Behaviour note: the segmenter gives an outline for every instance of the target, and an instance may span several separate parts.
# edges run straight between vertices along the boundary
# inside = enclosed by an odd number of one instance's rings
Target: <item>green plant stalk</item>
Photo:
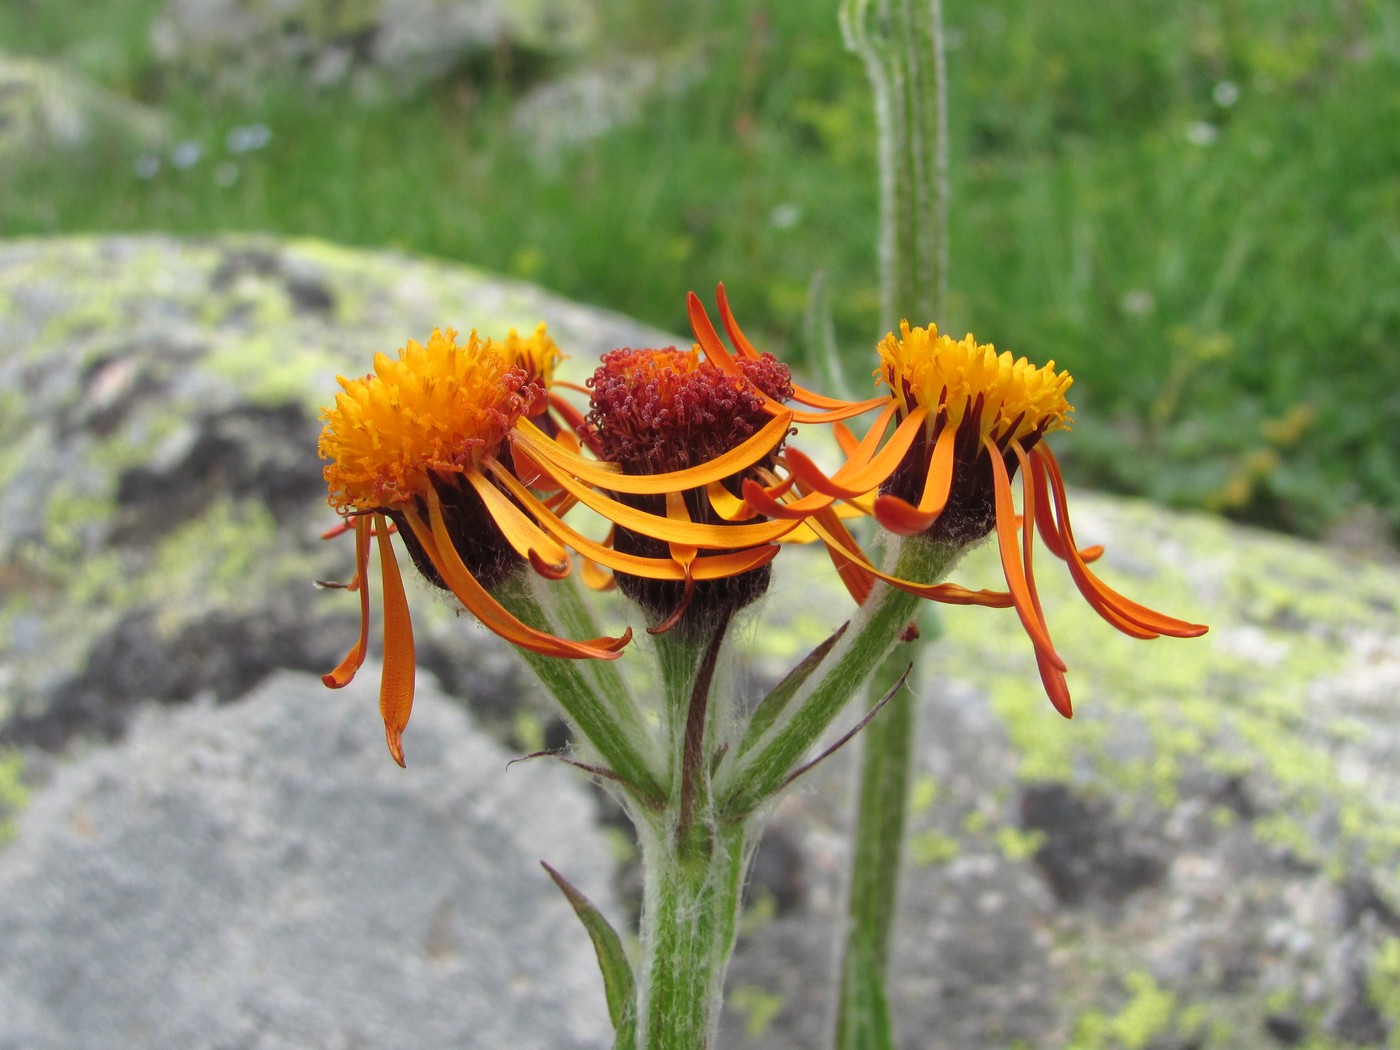
[[[724,975],[735,941],[744,873],[751,850],[750,821],[717,823],[712,810],[692,817],[691,829],[679,840],[675,835],[678,814],[670,813],[641,830],[643,843],[644,896],[640,932],[642,963],[638,977],[639,1050],[706,1050],[713,1047],[722,998]]]
[[[921,599],[895,587],[879,583],[825,662],[826,670],[813,675],[816,680],[793,705],[793,710],[762,743],[741,742],[738,760],[722,772],[722,783],[716,788],[722,812],[736,818],[753,812],[785,785],[802,758],[816,744],[846,704],[888,655],[918,610]],[[906,579],[928,582],[940,581],[960,551],[915,537],[898,542],[893,551],[891,574]]]
[[[891,1028],[883,992],[888,969],[890,938],[896,907],[916,719],[917,692],[902,688],[862,733],[858,796],[852,850],[846,940],[843,951],[840,995],[836,1023],[836,1047],[845,1049],[882,1047],[881,1038]],[[905,654],[887,659],[871,681],[872,703],[892,685]]]
[[[893,326],[902,316],[920,324],[943,320],[948,268],[947,214],[949,190],[947,142],[946,77],[940,0],[842,0],[839,22],[848,47],[862,58],[874,91],[877,123],[881,213],[879,245],[881,272],[882,325]]]
[[[712,1044],[722,1002],[723,978],[735,940],[744,870],[756,836],[756,821],[725,821],[715,807],[710,775],[717,738],[715,727],[720,659],[728,624],[727,614],[705,636],[668,632],[653,639],[664,692],[665,737],[670,744],[668,792],[663,812],[639,812],[636,818],[642,846],[644,893],[640,934],[642,961],[638,978],[638,1045],[641,1050],[703,1050]]]
[[[880,246],[883,323],[891,326],[905,316],[917,324],[945,321],[948,262],[947,212],[949,195],[946,73],[940,0],[877,0],[872,21],[871,0],[843,0],[839,14],[847,45],[864,60],[876,100],[881,198]],[[847,933],[843,953],[835,1041],[836,1050],[885,1050],[894,1044],[885,989],[903,846],[905,817],[916,728],[916,692],[910,689],[892,697],[887,709],[863,731],[860,783],[851,865]],[[903,660],[888,660],[872,681],[872,700],[882,694]]]
[[[585,674],[578,661],[547,656],[522,648],[517,648],[527,665],[546,686],[577,729],[638,802],[650,806],[659,805],[664,796],[662,784],[647,757],[647,735],[639,712],[628,696],[622,704],[596,688],[597,680]],[[529,626],[551,631],[555,626],[548,612],[526,581],[512,580],[495,591],[494,596],[510,611]],[[553,581],[556,586],[568,585],[569,581]]]

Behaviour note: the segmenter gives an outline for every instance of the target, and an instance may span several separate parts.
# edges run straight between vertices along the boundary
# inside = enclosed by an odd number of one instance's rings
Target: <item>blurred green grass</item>
[[[1400,9],[1386,0],[1216,0],[1212,2],[947,0],[953,168],[951,300],[944,327],[1073,371],[1079,427],[1058,444],[1076,480],[1312,536],[1360,519],[1393,545],[1400,536]],[[684,292],[725,280],[742,321],[762,345],[801,356],[802,317],[813,272],[826,273],[840,344],[859,373],[879,336],[873,119],[862,67],[841,48],[833,3],[721,0],[706,4],[606,0],[598,63],[624,55],[655,55],[675,86],[648,101],[641,122],[541,157],[512,128],[520,69],[492,67],[404,98],[373,101],[274,81],[241,101],[155,73],[146,27],[159,0],[15,0],[0,7],[0,38],[7,53],[55,57],[107,87],[170,114],[178,139],[200,144],[201,160],[139,178],[132,148],[99,139],[82,152],[37,156],[0,170],[0,230],[9,236],[95,230],[266,230],[439,255],[512,274],[684,333]],[[271,130],[265,148],[229,157],[227,132],[253,123]]]

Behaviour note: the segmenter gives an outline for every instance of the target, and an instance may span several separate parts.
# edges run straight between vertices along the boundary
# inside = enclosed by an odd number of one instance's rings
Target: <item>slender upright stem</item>
[[[848,901],[848,917],[837,1014],[836,1046],[843,1048],[881,1047],[880,1034],[891,1028],[884,995],[903,848],[906,811],[916,718],[917,693],[906,688],[896,693],[862,733],[859,790],[854,829]],[[892,670],[904,659],[904,654],[889,658],[872,679],[872,700],[889,688]]]
[[[874,91],[877,123],[881,210],[879,245],[882,293],[882,326],[893,327],[903,316],[920,323],[943,321],[948,271],[947,209],[949,195],[947,133],[946,81],[940,0],[843,0],[840,10],[841,27],[848,46],[863,60]]]
[[[877,117],[881,205],[880,248],[883,325],[890,328],[907,317],[916,324],[945,323],[948,263],[947,211],[949,198],[947,100],[941,0],[842,0],[841,24],[848,46],[862,57],[874,91]],[[904,819],[916,725],[914,691],[892,698],[890,707],[864,731],[850,889],[847,938],[844,949],[835,1046],[840,1050],[873,1050],[893,1046],[893,1035],[884,998],[904,832]],[[872,684],[875,697],[895,666],[887,662]]]

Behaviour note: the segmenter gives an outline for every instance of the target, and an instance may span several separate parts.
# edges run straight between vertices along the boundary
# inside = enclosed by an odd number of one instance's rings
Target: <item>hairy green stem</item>
[[[638,814],[643,851],[644,898],[641,925],[642,964],[638,982],[638,1039],[640,1050],[702,1050],[711,1046],[722,1000],[723,977],[734,943],[744,870],[752,845],[753,821],[725,821],[715,809],[711,782],[718,697],[713,695],[729,618],[727,614],[703,635],[667,633],[654,639],[665,692],[666,737],[671,747],[667,801],[663,812]]]
[[[847,45],[863,59],[876,97],[881,188],[880,248],[883,324],[892,327],[902,317],[917,323],[944,323],[948,272],[947,208],[948,204],[947,99],[941,0],[843,0],[839,14]],[[885,994],[890,939],[897,893],[916,723],[915,694],[910,690],[891,699],[890,708],[868,726],[862,742],[859,798],[851,864],[847,936],[843,954],[835,1047],[839,1050],[887,1050],[894,1040]],[[879,686],[897,672],[902,660],[890,660],[876,677],[872,698],[883,694]]]
[[[644,896],[641,927],[642,966],[639,976],[639,1050],[705,1050],[712,1047],[722,999],[723,978],[735,940],[743,877],[751,848],[747,823],[724,825],[698,819],[682,843],[674,837],[674,826],[655,826],[643,835]]]
[[[806,686],[790,712],[760,744],[740,746],[740,757],[728,768],[716,790],[723,813],[744,816],[758,808],[782,786],[804,755],[816,744],[846,704],[891,651],[918,609],[921,599],[892,586],[880,584],[859,611],[847,631]],[[922,582],[940,580],[959,551],[915,537],[900,542],[894,550],[892,575]]]
[[[648,759],[648,735],[637,707],[625,693],[620,697],[598,690],[599,679],[585,673],[579,661],[542,655],[519,647],[522,658],[549,690],[577,730],[634,796],[645,805],[657,805],[665,797],[662,784]],[[497,589],[494,596],[524,623],[541,630],[555,630],[557,625],[525,581],[513,580]],[[554,581],[556,587],[570,582]]]
[[[864,1050],[881,1046],[882,1035],[891,1029],[883,993],[888,967],[890,937],[896,908],[915,727],[917,693],[903,688],[890,699],[885,710],[862,733],[858,796],[852,850],[846,938],[842,960],[841,986],[836,1023],[836,1046],[842,1050]],[[872,703],[890,687],[893,669],[903,661],[904,653],[888,660],[872,680]]]
[[[940,0],[843,0],[839,16],[846,43],[864,62],[874,91],[878,131],[881,214],[879,246],[882,294],[882,325],[892,326],[903,316],[918,324],[945,320],[941,314],[946,298],[948,246],[947,236],[948,174],[946,81]]]

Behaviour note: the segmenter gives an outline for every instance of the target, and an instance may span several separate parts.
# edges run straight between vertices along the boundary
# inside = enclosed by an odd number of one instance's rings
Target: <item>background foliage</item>
[[[1076,480],[1312,535],[1360,523],[1392,545],[1400,533],[1400,10],[1386,0],[998,1],[946,0],[953,127],[952,299],[946,327],[1072,370],[1081,424],[1059,447]],[[878,337],[872,113],[861,65],[840,46],[834,5],[776,0],[606,0],[596,52],[577,61],[610,70],[621,56],[652,56],[662,74],[636,122],[584,142],[541,151],[520,134],[516,106],[532,87],[570,70],[542,56],[500,55],[405,97],[266,80],[235,96],[157,68],[148,31],[159,0],[9,0],[0,7],[0,45],[7,53],[43,56],[169,116],[187,166],[102,136],[82,149],[0,159],[0,232],[7,236],[93,230],[266,230],[439,255],[516,275],[684,332],[683,293],[724,279],[749,330],[772,349],[800,353],[803,312],[813,271],[827,274],[841,347],[862,362]],[[257,147],[230,137],[252,126],[270,133]]]

